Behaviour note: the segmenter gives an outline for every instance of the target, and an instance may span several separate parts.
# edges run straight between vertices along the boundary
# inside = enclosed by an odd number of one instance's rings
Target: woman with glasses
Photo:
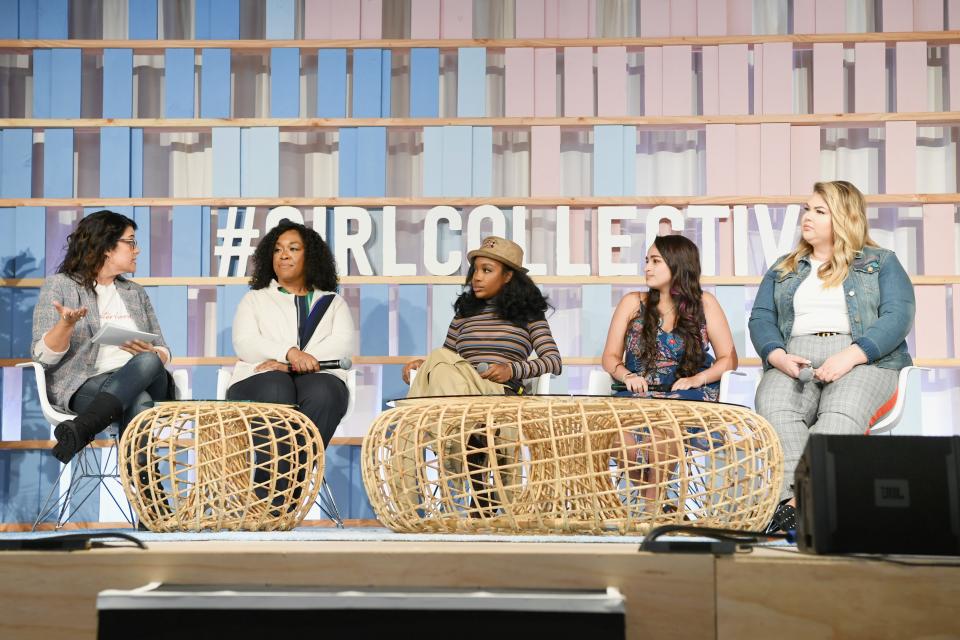
[[[173,385],[165,367],[171,358],[152,305],[143,287],[125,278],[123,274],[135,272],[139,250],[135,237],[136,223],[125,215],[103,210],[83,218],[68,239],[66,254],[56,274],[45,278],[34,313],[31,351],[33,359],[44,366],[50,402],[60,411],[76,413],[75,418],[60,423],[55,429],[56,443],[51,453],[65,464],[98,434],[113,422],[119,421],[122,427],[156,400],[170,399]],[[121,328],[156,334],[150,341],[132,340],[118,346],[94,343],[92,338],[107,322]]]

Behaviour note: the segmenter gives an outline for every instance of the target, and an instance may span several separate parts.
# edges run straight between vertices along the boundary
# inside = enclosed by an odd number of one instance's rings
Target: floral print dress
[[[643,348],[642,344],[643,306],[637,316],[630,324],[625,339],[625,365],[629,370],[645,377],[650,390],[649,397],[707,401],[717,401],[719,396],[719,381],[700,387],[683,390],[672,391],[671,388],[677,379],[677,368],[684,353],[683,339],[677,334],[658,328],[657,337],[657,353],[654,370],[643,371]],[[716,360],[707,350],[709,346],[705,324],[701,324],[701,332],[704,348],[705,361],[699,371],[707,370]],[[616,395],[625,396],[633,396],[630,391],[620,391]]]

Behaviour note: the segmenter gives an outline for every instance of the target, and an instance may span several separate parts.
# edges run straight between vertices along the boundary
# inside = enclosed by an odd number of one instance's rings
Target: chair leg
[[[31,531],[35,531],[40,522],[61,506],[61,501],[64,499],[59,496],[62,475],[70,469],[70,463],[62,464],[59,473],[47,497],[38,513],[37,517],[32,527]],[[66,495],[70,495],[72,484],[72,475],[71,480],[67,487]],[[56,499],[53,498],[55,493],[59,494]],[[58,523],[61,521],[58,516]],[[62,518],[62,509],[60,515]]]
[[[316,500],[316,504],[325,515],[334,522],[337,528],[344,528],[344,523],[340,512],[326,479],[323,479],[320,491]]]

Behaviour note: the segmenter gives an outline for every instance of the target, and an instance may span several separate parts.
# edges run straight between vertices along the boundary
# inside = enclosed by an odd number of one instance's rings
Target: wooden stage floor
[[[571,543],[346,541],[314,542],[240,541],[150,542],[146,551],[129,547],[73,552],[24,551],[0,552],[0,639],[91,639],[96,637],[95,595],[103,589],[127,589],[158,581],[171,584],[407,587],[599,589],[614,585],[626,596],[628,638],[776,638],[960,638],[960,566],[910,566],[870,560],[799,555],[787,549],[764,549],[717,559],[710,555],[656,555],[638,552],[634,544]],[[921,557],[910,562],[930,562]]]

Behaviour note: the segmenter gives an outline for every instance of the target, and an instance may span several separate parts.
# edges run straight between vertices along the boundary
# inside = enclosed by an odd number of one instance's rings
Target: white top
[[[230,384],[234,384],[255,374],[254,370],[257,365],[267,360],[286,362],[287,351],[298,344],[297,326],[297,313],[295,296],[280,291],[277,283],[274,279],[267,288],[249,291],[240,301],[234,319],[232,332],[234,349],[239,359],[233,371]],[[353,356],[355,352],[355,327],[350,309],[340,295],[336,295],[303,351],[320,360],[334,360]],[[322,371],[334,375],[346,382],[346,372],[338,368]],[[316,305],[329,292],[315,291],[312,305]]]
[[[796,290],[793,302],[795,317],[791,336],[809,335],[819,332],[835,332],[845,334],[850,334],[850,325],[846,302],[842,285],[826,288],[818,274],[819,267],[825,263],[810,258],[811,272]]]
[[[139,330],[117,290],[115,283],[104,285],[96,283],[95,288],[100,327],[108,322],[123,328],[130,329],[135,331]],[[117,346],[101,344],[98,350],[95,365],[91,377],[118,369],[133,357],[133,355]],[[59,352],[52,350],[45,342],[46,332],[35,345],[34,354],[40,362],[46,365],[55,365],[62,359],[69,349]],[[169,350],[158,347],[164,350],[169,361]]]

